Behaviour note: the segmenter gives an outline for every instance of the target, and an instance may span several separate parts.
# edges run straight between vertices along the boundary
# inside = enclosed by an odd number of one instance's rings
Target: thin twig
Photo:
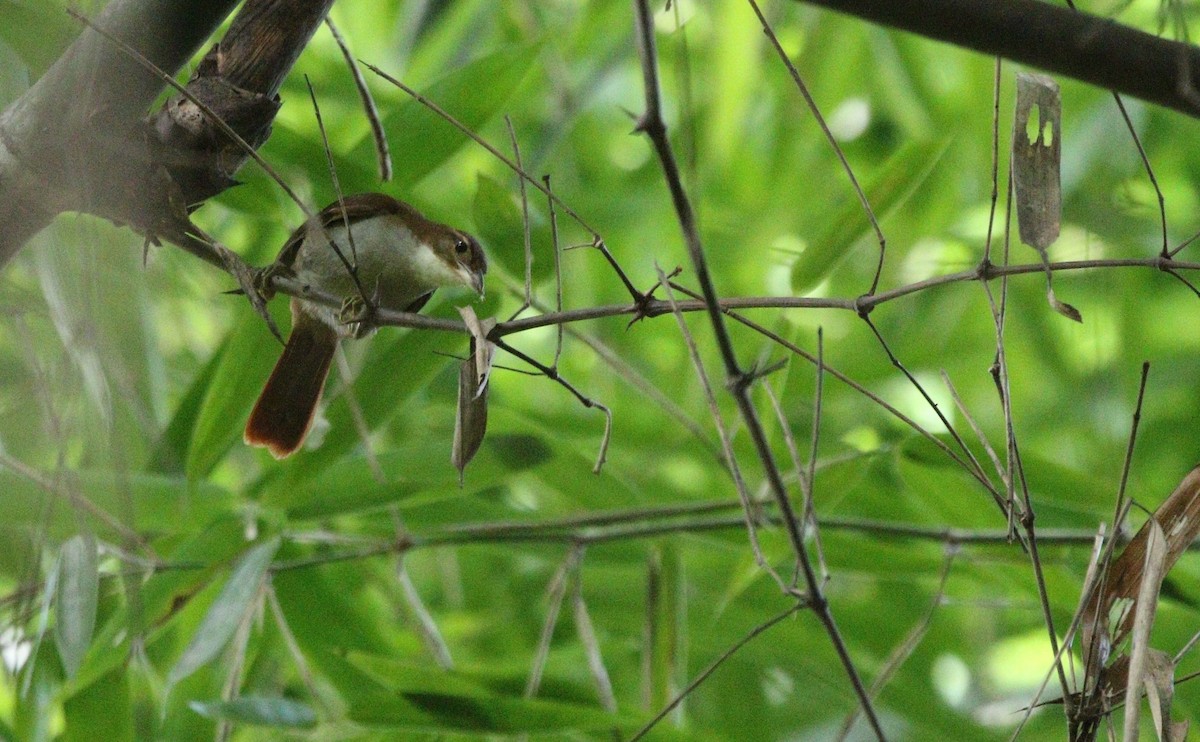
[[[749,387],[754,380],[740,368],[718,299],[698,232],[692,207],[684,188],[662,116],[654,24],[647,0],[634,0],[635,30],[645,90],[646,111],[638,120],[637,130],[646,134],[658,156],[690,259],[704,298],[712,329],[725,366],[727,386],[737,402],[740,413],[760,460],[772,494],[776,500],[789,540],[804,573],[806,585],[805,600],[821,622],[837,654],[849,681],[877,738],[881,740],[886,738],[825,597],[804,546],[803,535],[761,422],[749,396]]]
[[[434,618],[426,606],[409,575],[402,554],[396,564],[395,573],[406,606],[415,620],[417,631],[430,654],[439,667],[448,670],[453,668],[454,663],[447,644]]]
[[[1125,498],[1128,479],[1132,466],[1132,461],[1139,427],[1150,366],[1150,362],[1146,361],[1142,364],[1137,397],[1124,459],[1116,500],[1113,524],[1115,530],[1121,526],[1121,514],[1126,511]]]
[[[755,0],[748,0],[764,31],[780,59],[784,64],[811,112],[820,127],[825,138],[833,150],[849,180],[853,189],[876,236],[879,246],[879,258],[867,296],[874,295],[878,287],[884,263],[886,248],[886,239],[867,197],[835,137],[829,128],[820,110],[795,66],[787,55],[770,25]]]
[[[561,255],[556,212],[554,206],[555,200],[551,194],[548,200],[553,261],[555,276],[555,308],[557,312],[563,312],[563,290],[561,266]],[[557,369],[563,346],[563,325],[559,324],[556,328],[556,341],[554,359],[550,367]],[[543,175],[546,192],[552,194],[550,175]]]
[[[510,321],[516,318],[532,305],[533,301],[532,286],[532,272],[533,258],[530,216],[526,180],[521,177],[517,177],[518,182],[522,213],[524,256],[524,304],[510,317]],[[517,168],[523,169],[519,143],[510,117],[506,114],[504,118],[509,135]]]
[[[322,703],[322,698],[317,688],[314,678],[298,642],[286,618],[273,585],[268,577],[266,585],[266,597],[277,627],[283,637],[289,653],[296,664],[297,671],[310,696],[315,702]]]
[[[807,506],[811,502],[810,489],[800,459],[799,452],[786,415],[775,393],[770,384],[764,383],[762,387],[772,408],[778,423],[800,488],[803,501],[801,509],[804,514],[803,525],[807,531],[812,526],[812,532],[816,532],[815,521],[809,517]],[[785,590],[797,590],[802,571],[799,561],[796,560],[793,577],[789,585],[780,585]],[[746,496],[747,517],[749,524],[750,512],[750,497]],[[828,572],[822,568],[822,583],[828,583]]]
[[[1016,446],[1016,433],[1012,411],[1007,359],[1004,340],[1008,293],[1008,276],[1004,273],[1001,278],[1000,299],[998,305],[989,282],[983,284],[995,328],[996,352],[990,371],[999,399],[1004,420],[1006,453],[1004,473],[1001,478],[1006,488],[1004,495],[1009,530],[1015,534],[1018,503],[1015,492]],[[1013,181],[1010,167],[1006,186],[1005,225],[1003,246],[1002,269],[1009,265],[1012,216]],[[981,267],[991,270],[991,263],[984,263]],[[993,188],[997,189],[998,183],[993,180]],[[998,128],[993,135],[998,137]],[[994,220],[995,211],[993,207],[992,216]]]
[[[898,670],[917,648],[927,632],[939,607],[942,605],[951,568],[959,547],[955,545],[948,545],[936,591],[925,613],[909,631],[905,637],[895,648],[885,662],[883,668],[877,676],[870,689],[871,696],[875,699]],[[849,713],[843,723],[837,739],[840,742],[849,736],[860,714],[857,708]]]
[[[823,364],[827,372],[879,406],[919,434],[942,451],[970,475],[978,479],[979,475],[963,458],[946,443],[876,394],[833,367]],[[816,356],[806,351],[780,335],[734,311],[726,310],[730,318],[751,329],[813,364],[818,366],[818,360]],[[673,288],[695,295],[695,294],[676,284],[672,284]],[[986,487],[991,487],[985,478],[979,481]]]
[[[900,371],[917,391],[951,436],[968,460],[975,475],[990,490],[994,491],[992,484],[987,478],[981,465],[975,455],[937,404],[919,381],[897,357],[872,320],[869,315],[861,315],[862,319],[867,325],[881,346],[893,367]]]
[[[369,468],[376,482],[383,485],[387,480],[370,439],[370,428],[353,385],[354,376],[342,344],[338,343],[335,353],[335,357],[341,381],[340,392],[345,399],[356,431],[363,446],[365,456]]]
[[[381,179],[385,183],[392,179],[393,169],[388,140],[375,102],[368,86],[347,44],[334,23],[331,17],[326,15],[325,22],[351,72],[352,76],[370,126],[375,144]]]
[[[828,583],[830,576],[817,523],[814,502],[816,467],[819,444],[823,405],[823,394],[825,370],[824,353],[824,339],[823,328],[817,327],[817,352],[811,442],[805,480],[807,484],[803,491],[804,499],[804,510],[807,523],[812,527],[814,545],[822,575],[823,582]]]
[[[538,369],[543,375],[567,389],[582,404],[588,408],[595,408],[601,410],[605,415],[606,422],[593,472],[598,474],[605,463],[612,430],[612,413],[609,407],[585,395],[560,375],[557,369],[545,365],[528,355],[499,339],[494,339],[495,345]]]
[[[326,157],[327,167],[336,195],[343,222],[345,224],[350,250],[350,258],[346,257],[341,248],[331,236],[327,234],[327,242],[352,280],[363,302],[369,306],[373,306],[361,283],[358,272],[358,256],[352,226],[347,212],[344,195],[341,188],[323,120],[311,81],[306,74],[305,79]]]
[[[1011,483],[1007,481],[1004,466],[1000,460],[998,455],[983,431],[970,413],[951,380],[947,372],[943,369],[940,374],[947,388],[956,407],[965,419],[983,448],[1007,491],[1011,490]],[[1008,510],[1004,498],[998,491],[990,490],[1002,513],[1008,514]]]
[[[565,330],[567,335],[585,344],[622,379],[649,397],[667,414],[691,433],[714,457],[723,467],[725,463],[721,452],[697,421],[691,418],[686,411],[609,346],[591,334],[567,326]],[[531,307],[545,314],[551,310],[534,296]],[[523,370],[518,373],[531,373]]]
[[[576,544],[569,551],[547,585],[548,606],[530,674],[524,692],[524,698],[534,698],[540,689],[541,680],[549,653],[550,645],[569,583],[583,556],[583,548]]]
[[[89,514],[121,536],[126,542],[146,546],[146,542],[138,533],[98,506],[69,484],[53,481],[32,467],[0,450],[0,467],[7,468],[20,477],[27,480],[52,497],[58,499],[65,499],[78,511]]]
[[[676,312],[675,316],[680,332],[704,394],[705,400],[717,431],[726,468],[729,472],[742,507],[748,537],[756,564],[773,578],[784,592],[789,589],[787,583],[782,579],[763,554],[758,538],[756,521],[760,518],[761,510],[752,500],[745,482],[732,445],[732,438],[717,402],[707,373],[692,335],[681,313]],[[675,302],[671,285],[659,267],[660,282],[664,288],[669,302]]]
[[[636,306],[641,306],[643,302],[647,301],[654,289],[644,293],[638,290],[629,278],[626,272],[621,266],[602,239],[598,238],[585,247],[591,247],[599,251],[614,271],[631,296]],[[640,318],[636,313],[633,322]]]
[[[1114,90],[1111,93],[1128,132],[1136,148],[1145,171],[1157,196],[1161,227],[1162,241],[1161,253],[1162,257],[1169,257],[1173,255],[1168,249],[1168,232],[1165,208],[1165,199],[1140,138],[1124,104],[1121,94]],[[1073,0],[1066,0],[1067,6],[1072,10],[1078,10]]]
[[[1020,449],[1014,440],[1013,452],[1024,506],[1020,521],[1025,533],[1024,543],[1028,552],[1033,571],[1044,622],[1052,650],[1056,658],[1054,663],[1059,679],[1061,691],[1068,717],[1070,717],[1072,706],[1069,685],[1061,658],[1065,644],[1061,648],[1055,627],[1037,535],[1035,529],[1035,514],[1029,487],[1020,453]]]
[[[999,131],[1002,59],[997,56],[995,63],[993,81],[992,130],[992,161],[991,176],[992,190],[990,198],[989,215],[984,248],[983,265],[990,265],[991,250],[993,238],[993,231],[998,200],[999,148]]]
[[[719,656],[703,670],[649,722],[630,738],[628,742],[634,742],[646,736],[652,729],[684,700],[687,696],[707,679],[722,664],[752,640],[803,608],[803,604],[795,604],[757,627]]]
[[[496,148],[431,100],[374,65],[360,60],[367,68],[401,90],[452,125],[478,144],[507,166],[520,177],[552,199],[584,229],[594,237],[599,239],[599,233],[593,228],[575,211]]]
[[[261,613],[261,606],[266,590],[264,584],[253,602],[248,608],[237,625],[229,650],[231,659],[225,681],[222,686],[221,699],[226,702],[230,702],[237,696],[246,662],[246,656],[251,631],[255,617]],[[226,742],[232,733],[232,720],[223,716],[219,721],[215,737],[218,742]]]
[[[405,553],[425,549],[503,543],[600,544],[675,534],[692,534],[746,528],[740,504],[732,500],[722,500],[695,504],[611,511],[583,517],[537,522],[495,521],[462,524],[418,535],[410,534],[403,539],[373,540],[347,551],[325,550],[315,556],[280,561],[271,565],[271,573],[278,573]],[[827,517],[821,520],[821,529],[845,532],[878,538],[980,547],[1003,546],[1012,542],[1008,529],[969,529],[901,523],[868,519]],[[1041,545],[1060,547],[1092,544],[1095,533],[1087,529],[1039,529],[1038,538]],[[138,575],[177,571],[183,572],[209,569],[211,565],[197,561],[156,562],[136,570]],[[35,599],[43,587],[40,583],[26,583],[0,598],[0,607],[7,607],[20,600]],[[768,511],[774,505],[770,499],[752,501],[756,506],[767,509],[763,517],[767,523],[781,524],[780,517]],[[289,540],[298,544],[311,543],[307,533],[290,535]],[[1118,545],[1129,542],[1129,534],[1119,534],[1112,540]],[[739,514],[710,516],[704,514],[739,509]],[[1200,551],[1199,541],[1188,548],[1192,551]]]
[[[618,709],[612,684],[600,650],[599,642],[582,592],[582,578],[576,578],[573,596],[573,608],[576,630],[587,659],[589,670],[596,688],[599,701],[602,708],[611,713],[616,713]]]

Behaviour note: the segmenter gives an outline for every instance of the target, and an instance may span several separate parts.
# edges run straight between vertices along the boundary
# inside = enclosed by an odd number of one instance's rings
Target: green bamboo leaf
[[[121,663],[114,666],[96,681],[81,687],[77,675],[71,694],[62,700],[63,717],[68,720],[60,742],[95,742],[98,730],[103,730],[104,742],[134,742],[139,738],[135,732],[135,720],[129,676],[126,672],[128,666]],[[128,647],[121,647],[123,658],[128,659]],[[4,729],[0,726],[0,739],[18,739],[4,736]],[[90,668],[94,660],[94,654],[87,664]],[[97,637],[96,646],[100,648],[100,637]]]
[[[263,578],[280,543],[278,538],[274,538],[249,550],[238,563],[216,599],[209,609],[191,641],[169,673],[167,680],[167,693],[176,684],[213,659],[226,645],[247,613],[262,584]]]
[[[61,548],[58,562],[59,574],[56,595],[56,610],[55,641],[67,678],[73,678],[81,665],[91,642],[96,620],[99,581],[97,547],[94,537],[86,533],[71,538]]]
[[[224,356],[223,351],[214,354],[193,379],[186,392],[176,407],[154,450],[146,467],[149,471],[174,474],[183,474],[186,458],[191,445],[197,421],[208,391]]]
[[[488,688],[463,673],[434,670],[375,656],[352,653],[348,659],[325,652],[313,658],[346,703],[348,718],[361,724],[402,730],[423,729],[454,733],[470,732],[500,734],[551,732],[560,733],[564,730],[610,730],[618,726],[636,728],[632,717],[610,714],[591,703],[538,699],[525,699],[520,686],[498,689]]]
[[[42,595],[38,623],[27,665],[23,668],[24,678],[21,688],[22,694],[28,694],[35,681],[44,682],[48,671],[39,665],[39,660],[42,656],[42,643],[48,630],[50,611],[53,600],[53,596],[57,594],[57,587],[60,571],[57,559],[54,567],[49,573]]]
[[[247,310],[242,315],[241,321],[224,342],[220,360],[200,406],[187,455],[185,470],[190,481],[203,479],[241,437],[247,416],[279,355],[279,345],[261,318]]]
[[[231,511],[233,492],[208,483],[188,483],[184,478],[132,473],[117,478],[111,470],[95,469],[62,469],[60,475],[71,479],[98,509],[112,513],[129,506],[136,515],[136,522],[126,524],[139,530],[151,530],[162,533],[189,531],[194,522],[206,522],[219,515]],[[75,512],[65,508],[47,508],[47,502],[53,498],[37,483],[8,470],[0,470],[0,522],[8,527],[37,528],[56,540],[65,540],[78,530]],[[20,563],[19,555],[0,553],[0,572],[12,559]],[[102,536],[107,532],[104,523],[94,521],[88,524]]]
[[[477,130],[499,111],[527,74],[538,56],[540,44],[509,47],[482,57],[449,73],[420,92],[473,132]],[[401,190],[407,189],[450,158],[468,139],[460,130],[416,100],[406,99],[403,103],[391,107],[391,112],[384,117],[383,127],[388,134],[392,152],[398,157],[394,181]],[[374,143],[367,134],[347,156],[350,161],[369,162],[374,158]],[[381,67],[384,72],[392,75],[395,71]],[[327,181],[327,175],[315,180],[321,182]]]
[[[820,213],[822,230],[809,241],[792,266],[791,281],[793,292],[803,294],[812,290],[834,270],[839,263],[868,241],[864,238],[873,232],[859,199],[851,194],[844,198],[840,207],[830,213]],[[877,219],[881,221],[910,198],[930,175],[947,148],[948,142],[907,144],[883,164],[877,173],[865,180],[863,189]]]
[[[316,713],[306,704],[285,698],[253,696],[242,696],[229,701],[189,702],[189,708],[208,719],[222,719],[250,725],[288,728],[309,728],[316,724]]]
[[[475,234],[489,247],[489,256],[494,258],[511,277],[523,279],[525,269],[523,212],[514,195],[516,189],[508,188],[481,172],[477,177],[477,186],[473,204],[473,220],[475,224]],[[531,266],[534,284],[549,277],[553,270],[552,248],[543,219],[538,211],[531,208],[530,213],[533,260]],[[537,192],[530,189],[532,198]]]

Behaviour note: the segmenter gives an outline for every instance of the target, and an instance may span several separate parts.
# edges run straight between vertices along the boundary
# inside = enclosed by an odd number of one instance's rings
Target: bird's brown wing
[[[311,223],[319,224],[321,229],[329,229],[348,223],[352,224],[372,216],[399,213],[414,214],[424,220],[413,207],[392,197],[381,193],[369,192],[346,196],[342,202],[335,201],[325,207],[312,218],[311,222],[307,221],[294,230],[280,250],[276,262],[289,267],[293,265],[298,251],[308,232]]]
[[[422,295],[405,307],[404,311],[413,313],[417,313],[428,303],[435,291],[430,291]]]

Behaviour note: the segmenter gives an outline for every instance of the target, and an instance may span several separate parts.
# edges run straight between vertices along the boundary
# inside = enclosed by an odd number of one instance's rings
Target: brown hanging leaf
[[[1012,167],[1017,206],[1020,240],[1043,254],[1059,235],[1061,215],[1060,163],[1061,157],[1061,103],[1058,85],[1053,79],[1044,75],[1023,72],[1017,74],[1017,97],[1013,138]]]
[[[487,422],[487,393],[495,348],[494,344],[487,340],[487,334],[497,324],[493,318],[480,321],[470,307],[460,307],[459,311],[471,335],[471,354],[460,365],[456,421],[451,460],[459,473],[461,486],[465,467],[476,454],[485,435]]]
[[[1012,148],[1012,167],[1020,240],[1037,250],[1046,268],[1048,302],[1054,311],[1076,322],[1082,322],[1082,316],[1075,307],[1055,298],[1047,250],[1059,236],[1061,224],[1061,99],[1057,83],[1052,78],[1042,75],[1022,72],[1017,74],[1017,95]]]

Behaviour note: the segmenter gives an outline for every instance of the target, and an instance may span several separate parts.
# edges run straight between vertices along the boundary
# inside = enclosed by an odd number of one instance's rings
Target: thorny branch
[[[635,29],[645,88],[646,110],[638,121],[637,129],[647,135],[660,160],[687,249],[725,367],[728,388],[736,400],[741,417],[753,442],[801,569],[806,587],[803,599],[822,623],[859,701],[864,714],[876,737],[882,741],[886,738],[865,688],[854,665],[823,592],[821,582],[806,551],[802,532],[765,431],[749,393],[754,378],[740,367],[709,270],[689,198],[686,194],[661,112],[654,24],[647,0],[634,0]]]

